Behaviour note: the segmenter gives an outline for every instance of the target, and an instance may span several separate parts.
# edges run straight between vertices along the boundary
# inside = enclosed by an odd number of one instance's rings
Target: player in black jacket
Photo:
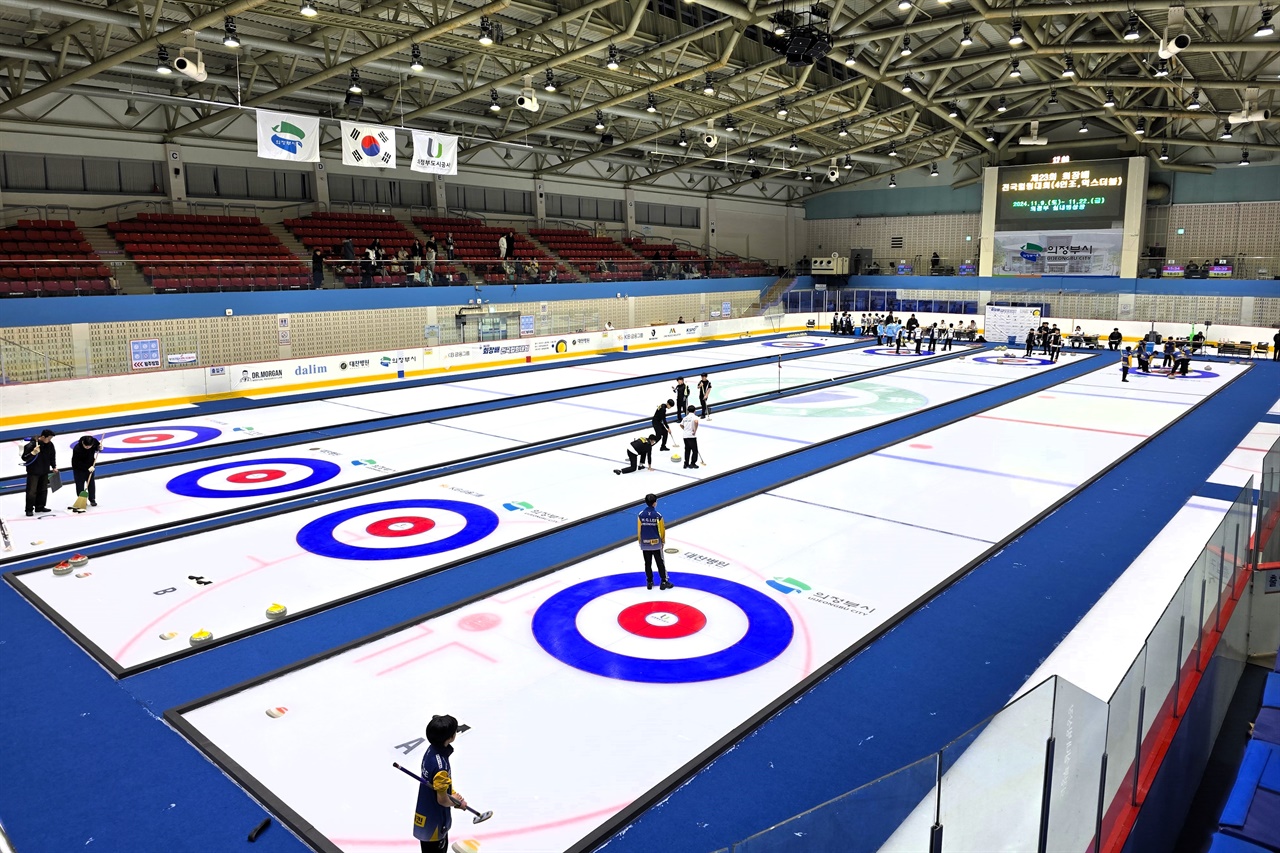
[[[667,442],[670,435],[670,431],[666,419],[668,408],[675,405],[675,401],[670,399],[663,404],[660,404],[653,414],[652,421],[653,430],[657,437],[661,439],[661,445],[660,450],[665,451],[668,449]]]
[[[624,469],[614,469],[614,473],[619,475],[633,472],[642,467],[648,467],[649,470],[653,470],[652,461],[652,445],[658,441],[658,435],[651,435],[647,436],[641,436],[631,441],[627,453],[629,467]]]
[[[676,414],[678,422],[682,421],[685,413],[689,397],[689,388],[685,383],[683,377],[677,377],[676,384],[672,389],[676,396],[675,401]]]

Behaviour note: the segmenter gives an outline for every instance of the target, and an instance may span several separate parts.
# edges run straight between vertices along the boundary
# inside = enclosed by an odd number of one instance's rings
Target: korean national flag
[[[394,129],[384,126],[342,121],[341,126],[343,140],[342,157],[344,165],[381,168],[396,168],[396,142]]]

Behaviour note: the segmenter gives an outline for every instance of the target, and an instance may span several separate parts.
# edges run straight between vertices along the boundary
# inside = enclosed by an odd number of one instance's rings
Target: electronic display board
[[[1106,227],[1124,218],[1128,164],[1125,159],[1096,161],[1086,161],[999,168],[996,191],[997,210],[995,220],[996,231],[1085,227]]]

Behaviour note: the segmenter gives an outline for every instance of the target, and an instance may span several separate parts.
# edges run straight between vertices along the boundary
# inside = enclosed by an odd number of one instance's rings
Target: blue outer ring
[[[342,469],[336,464],[328,461],[297,458],[272,458],[234,461],[192,470],[174,477],[167,485],[168,490],[179,495],[200,498],[227,498],[250,497],[277,494],[307,488],[329,480],[338,475]],[[199,484],[200,479],[212,473],[229,469],[248,467],[272,463],[300,465],[311,469],[312,473],[303,480],[289,483],[253,489],[223,491],[204,487]]]
[[[764,342],[762,346],[788,349],[819,348],[825,346],[823,342],[781,341],[772,341],[768,342]]]
[[[865,348],[859,351],[864,354],[868,354],[895,357],[921,357],[935,354],[934,350],[923,350],[917,355],[913,349],[904,348],[903,352],[894,352],[889,346],[884,347],[877,347]]]
[[[577,669],[603,677],[643,683],[690,683],[732,677],[760,667],[778,657],[790,644],[794,635],[794,625],[783,607],[764,594],[735,582],[700,574],[673,572],[668,575],[676,586],[698,590],[725,598],[741,608],[748,618],[749,627],[745,636],[735,644],[718,652],[691,658],[671,660],[654,660],[619,654],[600,647],[586,639],[576,625],[577,615],[586,604],[607,593],[637,586],[637,573],[611,575],[582,582],[555,594],[540,606],[533,617],[532,631],[539,645],[553,657]]]
[[[1021,356],[982,356],[973,358],[972,357],[971,361],[983,363],[998,364],[998,358],[1016,358],[1026,362],[1033,362],[1026,364],[1004,365],[1007,366],[1027,366],[1048,365],[1053,363],[1050,359],[1046,358]]]
[[[1187,376],[1183,377],[1179,374],[1180,378],[1186,378],[1190,379],[1199,378],[1217,378],[1221,375],[1212,371],[1193,368],[1189,370]],[[1144,374],[1135,368],[1131,368],[1129,375],[1149,378],[1156,377],[1164,379],[1168,378],[1168,373],[1152,373]]]
[[[435,555],[472,544],[491,534],[498,526],[499,518],[491,509],[472,503],[445,500],[408,499],[360,505],[326,515],[305,525],[296,536],[297,543],[311,553],[330,558],[369,561],[403,559]],[[350,519],[373,512],[398,509],[437,509],[450,511],[462,516],[466,521],[466,527],[446,538],[427,543],[396,548],[367,548],[338,541],[332,534],[337,526]]]
[[[163,425],[144,429],[136,428],[111,431],[100,436],[103,443],[108,438],[116,436],[138,433],[146,433],[161,430],[181,430],[197,433],[191,438],[177,443],[145,446],[134,449],[101,447],[101,453],[131,453],[146,452],[154,449],[169,450],[203,443],[218,437],[222,434],[221,430],[216,428],[200,426],[169,426]]]

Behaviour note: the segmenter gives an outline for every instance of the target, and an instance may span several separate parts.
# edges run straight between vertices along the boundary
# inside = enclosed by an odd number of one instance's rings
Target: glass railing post
[[[1040,826],[1038,838],[1038,853],[1046,853],[1048,845],[1050,807],[1051,801],[1054,767],[1055,738],[1051,735],[1046,739],[1044,773],[1042,785],[1042,792]]]
[[[1141,769],[1141,748],[1145,711],[1145,698],[1146,688],[1145,684],[1139,688],[1137,723],[1135,731],[1135,747],[1133,769],[1133,784],[1131,800],[1131,804],[1135,806],[1139,805],[1139,785]]]
[[[1173,718],[1181,718],[1180,702],[1181,671],[1184,658],[1184,647],[1185,615],[1180,615],[1177,650],[1177,657],[1175,658]]]

